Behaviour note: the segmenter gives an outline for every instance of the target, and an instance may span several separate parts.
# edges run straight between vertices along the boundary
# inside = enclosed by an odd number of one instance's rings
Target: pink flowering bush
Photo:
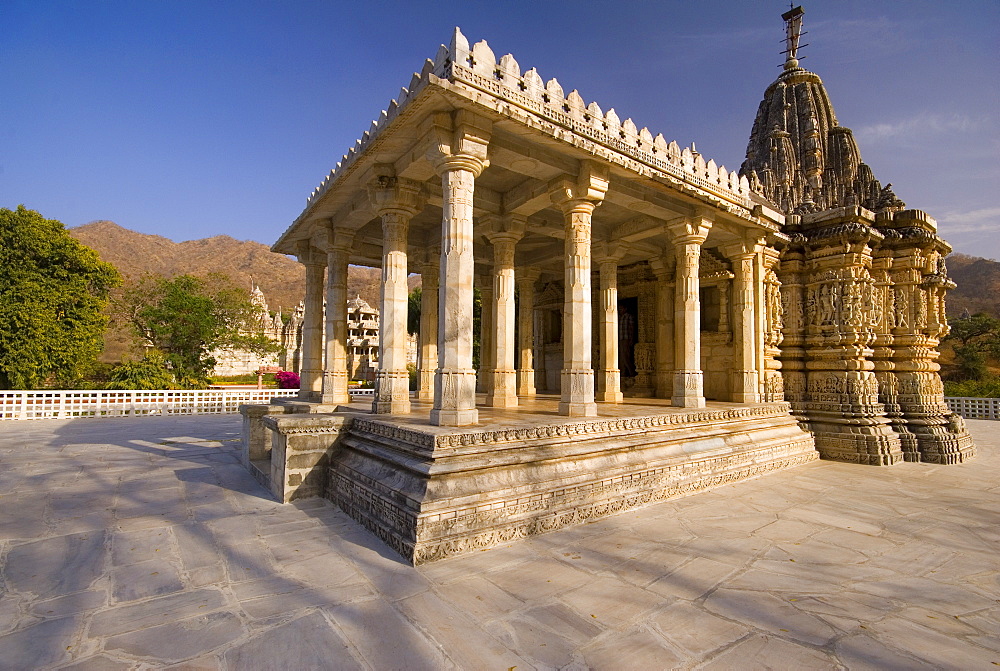
[[[300,378],[297,373],[288,371],[282,371],[274,374],[277,384],[280,389],[298,389],[300,386]]]

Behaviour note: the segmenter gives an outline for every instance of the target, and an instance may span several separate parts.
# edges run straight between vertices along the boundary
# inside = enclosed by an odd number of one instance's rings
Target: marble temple
[[[929,214],[909,208],[871,173],[850,130],[839,125],[821,78],[798,65],[801,8],[786,12],[786,62],[759,106],[743,166],[734,171],[579,95],[480,41],[471,45],[458,28],[309,196],[304,210],[272,247],[304,263],[307,283],[302,329],[300,397],[293,402],[244,407],[244,462],[280,500],[324,495],[413,563],[437,560],[821,458],[887,467],[903,460],[952,465],[975,455],[963,423],[945,405],[937,361],[939,339],[947,333],[945,294],[952,286],[943,261],[950,250]],[[348,264],[383,269],[375,399],[362,406],[348,396]],[[411,393],[407,368],[407,276],[423,277],[417,389]],[[477,287],[483,304],[479,370],[473,368],[473,301]]]

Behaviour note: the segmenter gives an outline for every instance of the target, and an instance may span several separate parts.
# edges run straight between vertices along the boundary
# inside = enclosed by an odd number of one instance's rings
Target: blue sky
[[[179,241],[223,234],[270,244],[302,210],[304,199],[458,24],[471,42],[486,39],[497,54],[513,53],[524,70],[535,66],[545,80],[555,76],[563,86],[683,145],[695,141],[700,152],[733,170],[741,164],[754,115],[765,88],[780,73],[783,1],[543,2],[281,2],[0,0],[3,29],[0,69],[0,207],[24,204],[71,227],[100,219]],[[854,129],[864,160],[908,205],[929,211],[958,252],[1000,258],[1000,2],[827,0],[805,3],[804,66],[824,78],[841,125]]]

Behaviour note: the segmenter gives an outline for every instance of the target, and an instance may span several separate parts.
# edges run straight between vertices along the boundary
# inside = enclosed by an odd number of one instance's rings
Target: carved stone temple
[[[880,466],[906,460],[956,464],[974,456],[971,438],[945,404],[936,361],[938,341],[945,333],[946,245],[927,213],[908,209],[872,176],[849,129],[839,126],[821,80],[796,60],[801,9],[787,13],[788,61],[760,104],[743,167],[734,172],[568,90],[479,41],[471,47],[458,28],[310,195],[305,209],[272,248],[295,256],[307,267],[300,396],[296,401],[244,407],[244,462],[279,500],[324,495],[415,564],[487,547],[820,458]],[[379,356],[374,401],[352,403],[348,391],[347,265],[382,267]],[[417,389],[411,393],[406,365],[407,277],[419,272],[423,282]],[[483,304],[479,371],[473,368],[473,304],[477,287]]]

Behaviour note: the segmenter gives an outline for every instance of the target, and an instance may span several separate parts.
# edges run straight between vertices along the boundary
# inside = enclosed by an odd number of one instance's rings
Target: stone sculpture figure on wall
[[[913,319],[915,328],[922,329],[926,327],[926,303],[923,289],[919,287],[914,287],[915,298],[914,307],[915,307]]]
[[[909,319],[908,298],[905,287],[895,287],[894,294],[895,317],[896,327],[902,329],[909,328]]]
[[[835,323],[836,317],[836,308],[838,301],[838,286],[824,283],[820,288],[819,298],[820,308],[820,316],[819,314],[820,325],[827,325]]]

